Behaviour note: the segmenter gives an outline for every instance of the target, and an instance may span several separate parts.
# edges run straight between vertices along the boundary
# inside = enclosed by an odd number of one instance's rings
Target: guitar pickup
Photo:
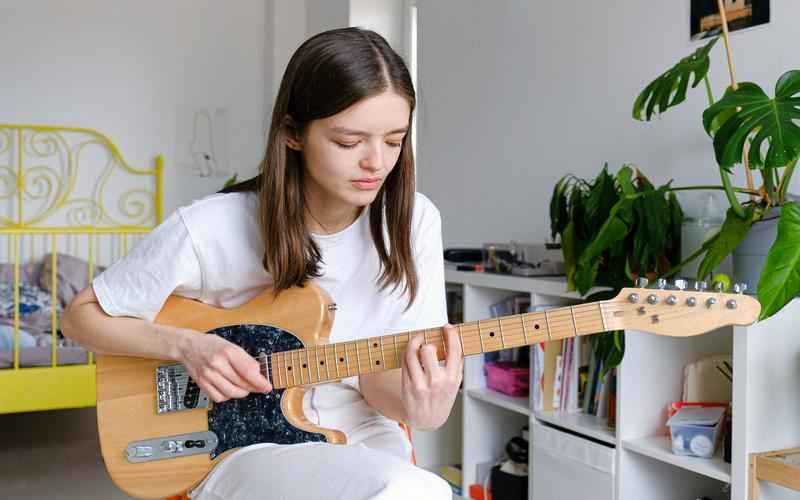
[[[208,396],[188,374],[184,365],[177,363],[175,364],[161,365],[156,368],[156,395],[157,413],[161,414],[210,407],[210,400]]]

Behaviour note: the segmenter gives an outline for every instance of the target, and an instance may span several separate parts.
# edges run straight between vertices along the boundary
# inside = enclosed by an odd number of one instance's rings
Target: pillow
[[[24,318],[29,317],[45,316],[50,317],[52,301],[49,293],[37,287],[26,284],[21,284],[19,289],[20,303],[20,316]],[[12,284],[4,282],[0,284],[0,317],[13,318],[14,314],[14,288]],[[60,313],[62,309],[61,304],[56,303],[56,314]]]
[[[80,258],[65,254],[57,253],[57,298],[62,306],[67,306],[78,292],[88,286],[88,262]],[[38,282],[39,287],[49,293],[52,292],[51,283],[52,285],[52,254],[46,254],[42,261]],[[101,266],[95,266],[95,270],[93,276],[99,275],[105,268]]]
[[[41,262],[29,262],[20,265],[19,271],[20,273],[20,283],[35,285],[40,278],[40,272]],[[7,283],[14,283],[14,263],[2,263],[0,266],[0,282]]]

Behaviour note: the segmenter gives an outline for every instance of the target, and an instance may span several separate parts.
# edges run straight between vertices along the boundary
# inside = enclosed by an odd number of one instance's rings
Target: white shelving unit
[[[613,498],[617,500],[659,500],[692,499],[705,495],[715,499],[722,498],[722,488],[730,488],[732,500],[745,500],[747,489],[747,458],[750,453],[800,446],[800,333],[792,319],[800,317],[800,301],[796,300],[773,318],[747,327],[725,327],[705,335],[683,338],[666,337],[631,331],[626,332],[626,356],[618,371],[616,431],[609,430],[604,422],[590,415],[553,412],[531,413],[528,398],[512,398],[485,388],[482,356],[470,356],[465,361],[464,390],[461,402],[463,486],[466,497],[469,484],[476,483],[476,466],[502,458],[505,443],[526,424],[545,424],[614,449]],[[720,456],[708,460],[677,456],[671,453],[664,423],[668,404],[681,399],[684,366],[708,354],[732,353],[734,367],[732,464],[725,463]],[[579,294],[567,292],[562,278],[527,278],[446,270],[448,285],[463,287],[464,322],[488,318],[490,305],[510,296],[522,293],[530,294],[532,305],[567,305],[580,302]],[[764,498],[770,500],[796,499],[795,493],[772,490]],[[535,497],[532,483],[529,489],[533,500],[550,500]],[[560,500],[570,500],[569,496],[559,496]]]

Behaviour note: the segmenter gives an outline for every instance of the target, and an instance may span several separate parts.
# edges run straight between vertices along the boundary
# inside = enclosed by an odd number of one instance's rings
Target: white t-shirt
[[[264,251],[258,220],[258,199],[255,193],[231,193],[211,195],[179,209],[132,248],[128,255],[95,278],[92,284],[102,310],[112,316],[129,316],[153,321],[169,295],[174,293],[220,307],[236,307],[248,301],[273,282],[262,266]],[[377,284],[380,261],[369,231],[369,210],[365,209],[354,223],[337,233],[330,235],[312,235],[321,252],[321,277],[311,280],[325,290],[338,306],[330,337],[332,343],[423,328],[439,327],[447,323],[440,213],[427,197],[417,192],[412,222],[411,241],[418,277],[418,290],[415,303],[406,311],[407,295],[402,294],[402,287],[380,290]],[[382,418],[352,390],[357,387],[356,376],[342,383],[318,385],[305,400],[306,414],[311,420],[326,427],[336,425],[347,433],[347,427]]]

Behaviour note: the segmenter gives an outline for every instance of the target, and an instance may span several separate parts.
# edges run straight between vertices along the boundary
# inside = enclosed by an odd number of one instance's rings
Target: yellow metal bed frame
[[[91,128],[9,124],[0,124],[0,238],[8,240],[6,252],[13,264],[14,316],[13,366],[0,370],[0,414],[94,406],[96,402],[94,361],[90,352],[86,363],[60,366],[57,362],[57,280],[59,243],[86,248],[90,282],[95,266],[95,258],[99,251],[98,240],[116,238],[118,256],[127,252],[129,237],[147,233],[162,221],[163,157],[156,156],[154,169],[138,169],[130,166],[123,158],[115,144],[103,134]],[[45,367],[20,367],[20,272],[23,256],[21,244],[25,238],[29,244],[29,257],[34,260],[36,241],[51,254],[51,278],[52,363]],[[83,158],[100,159],[100,169],[82,171]],[[123,192],[114,194],[115,187]],[[146,187],[129,188],[142,184]]]

